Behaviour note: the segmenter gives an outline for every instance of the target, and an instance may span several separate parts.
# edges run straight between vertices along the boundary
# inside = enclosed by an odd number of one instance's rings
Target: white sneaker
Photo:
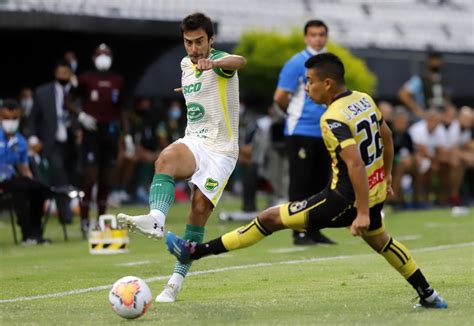
[[[166,284],[163,291],[156,297],[155,302],[162,303],[170,303],[175,302],[181,288],[178,284]]]
[[[119,224],[133,232],[138,231],[142,233],[152,239],[160,239],[164,237],[165,226],[157,221],[154,217],[149,214],[145,215],[132,216],[121,213],[117,215]]]

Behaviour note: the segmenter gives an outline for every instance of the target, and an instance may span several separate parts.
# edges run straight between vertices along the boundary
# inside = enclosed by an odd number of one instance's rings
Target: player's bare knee
[[[262,224],[265,229],[270,232],[274,232],[285,228],[282,222],[279,211],[279,207],[272,207],[263,211],[258,217],[259,220]]]
[[[176,160],[176,155],[171,150],[167,149],[164,149],[160,154],[158,158],[155,162],[155,172],[158,173],[164,173],[173,175],[174,167]]]
[[[370,247],[375,251],[379,253],[380,253],[390,239],[390,235],[385,231],[383,233],[373,236],[363,236],[363,238]]]

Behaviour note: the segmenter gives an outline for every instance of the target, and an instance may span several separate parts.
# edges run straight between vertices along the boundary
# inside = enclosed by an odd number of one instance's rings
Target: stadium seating
[[[331,35],[333,39],[344,45],[355,48],[363,48],[372,47],[386,49],[424,50],[427,46],[432,46],[441,51],[452,52],[474,52],[474,43],[471,36],[473,27],[472,18],[474,14],[474,2],[469,0],[406,0],[388,1],[366,0],[289,0],[242,0],[233,2],[218,0],[191,1],[187,0],[105,0],[97,1],[75,0],[1,0],[0,10],[46,12],[70,15],[72,14],[129,19],[141,19],[171,21],[181,20],[183,16],[194,11],[201,11],[206,13],[219,23],[219,40],[225,42],[236,42],[245,30],[256,28],[263,30],[277,29],[288,33],[294,26],[301,27],[303,21],[313,18],[324,19],[331,27]]]

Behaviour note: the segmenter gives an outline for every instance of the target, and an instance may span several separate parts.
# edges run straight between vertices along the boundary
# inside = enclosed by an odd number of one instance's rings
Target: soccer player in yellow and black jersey
[[[265,210],[249,224],[228,233],[207,243],[199,244],[183,240],[169,232],[167,236],[168,250],[183,262],[194,260],[213,254],[217,254],[250,246],[277,231],[288,228],[295,230],[349,227],[352,235],[362,237],[368,245],[384,257],[416,290],[420,298],[418,307],[435,308],[447,308],[447,302],[432,289],[405,246],[390,236],[384,226],[381,215],[381,210],[387,194],[392,194],[391,181],[391,173],[393,157],[393,146],[391,133],[373,99],[367,94],[346,89],[344,78],[344,66],[338,57],[329,52],[311,57],[305,64],[307,81],[306,90],[314,102],[327,105],[327,109],[321,118],[321,127],[325,145],[332,159],[332,181],[325,190],[302,201],[291,202]]]

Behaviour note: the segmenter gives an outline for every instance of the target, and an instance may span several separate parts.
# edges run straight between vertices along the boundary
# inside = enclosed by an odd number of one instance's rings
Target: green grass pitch
[[[146,280],[154,296],[159,293],[173,269],[175,260],[166,252],[164,241],[153,241],[137,234],[131,234],[130,253],[102,256],[89,254],[86,241],[81,239],[78,222],[69,227],[70,241],[64,243],[59,225],[55,219],[51,219],[45,234],[55,242],[51,245],[30,247],[14,246],[9,222],[4,213],[0,222],[0,325],[159,325],[310,325],[474,325],[474,215],[471,207],[471,214],[453,218],[449,210],[417,211],[399,213],[387,212],[386,225],[391,234],[406,245],[435,289],[448,300],[450,307],[446,310],[413,310],[416,294],[400,275],[380,256],[372,252],[361,239],[352,237],[346,229],[326,230],[326,234],[339,243],[335,246],[294,247],[291,243],[290,231],[281,231],[251,248],[204,259],[195,263],[177,302],[170,304],[153,304],[147,314],[137,320],[129,321],[118,317],[110,308],[108,302],[108,289],[115,280],[126,275],[134,275]],[[219,222],[216,213],[221,209],[238,208],[239,202],[229,200],[222,203],[210,219],[206,231],[206,240],[211,239],[242,224],[237,222]],[[179,234],[183,232],[189,205],[177,204],[171,209],[167,224],[167,229]],[[128,207],[123,210],[130,213],[147,212],[145,207]]]

